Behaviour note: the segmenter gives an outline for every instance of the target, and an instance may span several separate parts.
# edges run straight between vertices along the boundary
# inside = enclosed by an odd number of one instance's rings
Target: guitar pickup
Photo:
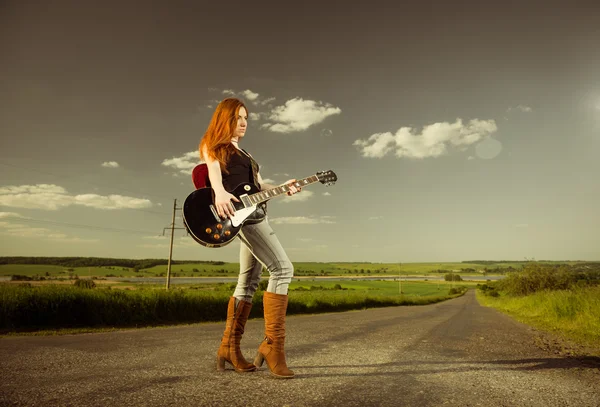
[[[221,222],[222,220],[215,208],[213,204],[211,204],[210,207],[210,209],[217,222]]]

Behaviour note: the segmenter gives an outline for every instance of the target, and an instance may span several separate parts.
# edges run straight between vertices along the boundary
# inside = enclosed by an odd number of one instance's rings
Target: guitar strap
[[[251,164],[252,174],[252,178],[253,184],[258,188],[259,192],[261,189],[260,185],[258,181],[258,176],[259,166],[258,164],[253,158],[250,154],[243,149],[239,149],[250,159]],[[265,215],[266,215],[267,209],[267,204],[268,203],[264,202],[259,205],[259,207],[263,210]]]
[[[252,156],[243,149],[239,149],[250,159],[251,164],[252,176],[252,180],[255,186],[260,190],[260,185],[258,181],[258,175],[259,167],[258,163],[254,160]]]

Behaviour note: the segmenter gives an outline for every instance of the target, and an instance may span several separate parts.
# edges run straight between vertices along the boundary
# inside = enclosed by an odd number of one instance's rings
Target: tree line
[[[168,265],[168,259],[129,259],[109,258],[87,257],[0,257],[0,264],[17,264],[40,265],[52,265],[66,267],[100,267],[115,266],[142,269],[150,268],[159,265]],[[183,264],[196,263],[216,265],[224,265],[226,262],[219,261],[173,260],[171,264]]]

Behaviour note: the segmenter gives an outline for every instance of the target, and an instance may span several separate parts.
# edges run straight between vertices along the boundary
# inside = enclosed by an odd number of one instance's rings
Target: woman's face
[[[240,107],[237,120],[237,124],[236,128],[234,132],[234,138],[239,138],[243,137],[247,128],[247,123],[248,125],[247,119],[248,119],[246,110],[243,106],[241,107]]]

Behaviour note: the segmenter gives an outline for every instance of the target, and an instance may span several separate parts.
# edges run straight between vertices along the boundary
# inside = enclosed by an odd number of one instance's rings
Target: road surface
[[[0,339],[0,405],[31,406],[453,406],[600,406],[600,370],[596,358],[585,361],[562,357],[535,346],[537,332],[492,309],[479,306],[472,290],[464,296],[434,305],[383,308],[349,312],[288,317],[288,339],[286,343],[288,364],[297,374],[292,380],[272,380],[265,365],[258,372],[239,374],[231,370],[220,373],[215,370],[215,357],[225,323],[216,323],[49,337],[7,337]],[[263,335],[263,320],[249,320],[242,344],[243,352],[250,361]]]

